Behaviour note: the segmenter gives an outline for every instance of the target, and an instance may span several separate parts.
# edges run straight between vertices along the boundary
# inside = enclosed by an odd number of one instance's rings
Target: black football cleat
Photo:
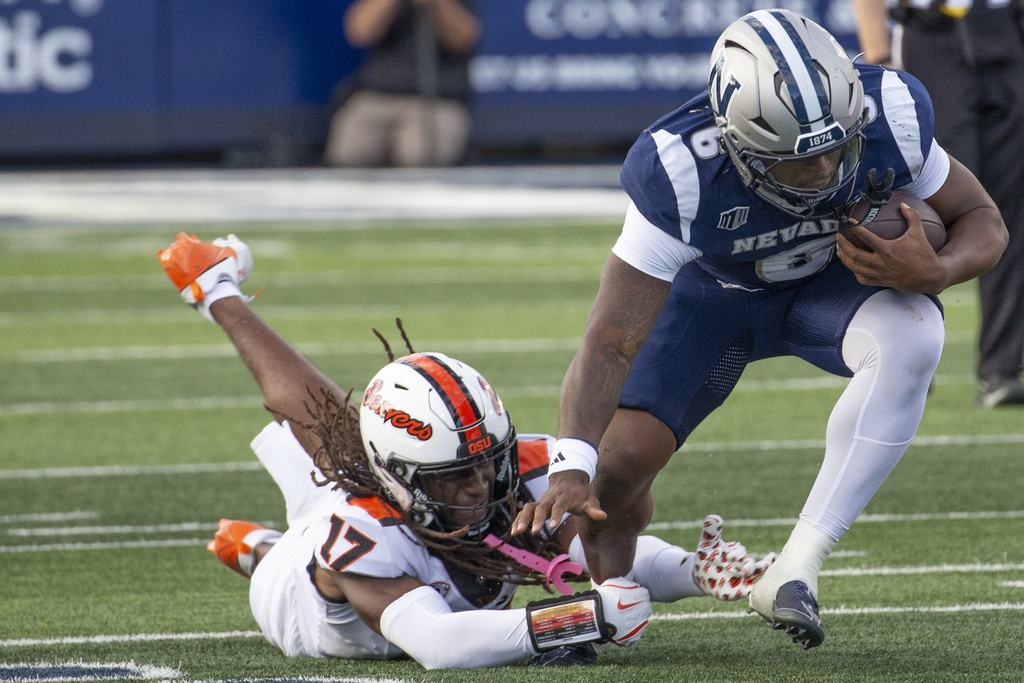
[[[794,643],[800,645],[806,650],[820,645],[825,637],[825,630],[820,620],[817,603],[804,582],[796,580],[783,584],[777,591],[773,606],[771,625],[773,629],[783,630],[792,638]]]
[[[581,643],[583,644],[566,645],[549,650],[536,655],[529,660],[529,666],[558,666],[589,665],[597,662],[598,652],[592,643]]]

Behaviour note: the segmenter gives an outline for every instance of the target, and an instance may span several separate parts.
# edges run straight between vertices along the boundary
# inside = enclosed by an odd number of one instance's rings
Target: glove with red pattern
[[[697,556],[694,566],[694,578],[697,583],[707,594],[724,601],[737,600],[748,596],[755,581],[776,561],[777,553],[770,553],[757,561],[749,555],[742,544],[735,542],[723,542],[722,537],[723,520],[719,515],[711,514],[705,519],[701,539],[696,550]]]

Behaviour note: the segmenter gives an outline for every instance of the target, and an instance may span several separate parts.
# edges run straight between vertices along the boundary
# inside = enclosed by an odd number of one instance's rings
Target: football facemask
[[[831,216],[850,201],[854,190],[856,175],[864,151],[863,116],[855,130],[835,145],[811,155],[789,156],[760,152],[750,149],[738,150],[728,136],[724,136],[729,153],[736,164],[745,168],[750,178],[749,187],[767,201],[789,213],[806,218]]]
[[[371,471],[383,487],[390,502],[409,514],[418,525],[444,532],[469,529],[469,537],[479,540],[495,517],[494,512],[507,503],[510,494],[516,494],[519,484],[516,434],[501,401],[488,382],[470,366],[439,353],[417,353],[394,360],[377,373],[364,393],[360,410],[360,430]],[[483,481],[491,491],[481,491]]]
[[[404,481],[414,500],[412,507],[431,519],[433,527],[446,533],[467,529],[464,540],[478,542],[489,531],[496,512],[508,505],[509,495],[516,492],[519,483],[517,438],[513,429],[505,439],[484,452],[439,465],[416,465],[393,458],[387,467],[394,476]]]

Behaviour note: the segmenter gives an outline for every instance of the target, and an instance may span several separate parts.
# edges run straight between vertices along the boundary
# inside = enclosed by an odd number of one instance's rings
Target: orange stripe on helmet
[[[468,394],[451,370],[431,356],[424,354],[413,354],[400,360],[416,367],[431,380],[441,393],[457,422],[459,428],[479,422],[483,416],[473,400]],[[483,436],[483,430],[479,427],[460,432],[461,439],[466,442]]]

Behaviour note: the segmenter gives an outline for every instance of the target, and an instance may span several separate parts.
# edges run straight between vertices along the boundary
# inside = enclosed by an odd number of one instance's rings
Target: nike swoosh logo
[[[632,603],[624,605],[620,599],[617,605],[618,609],[625,610],[640,604],[644,601],[639,601]]]
[[[816,622],[820,623],[818,616],[815,612],[814,607],[812,604],[802,600],[802,603],[808,613],[812,618]]]

